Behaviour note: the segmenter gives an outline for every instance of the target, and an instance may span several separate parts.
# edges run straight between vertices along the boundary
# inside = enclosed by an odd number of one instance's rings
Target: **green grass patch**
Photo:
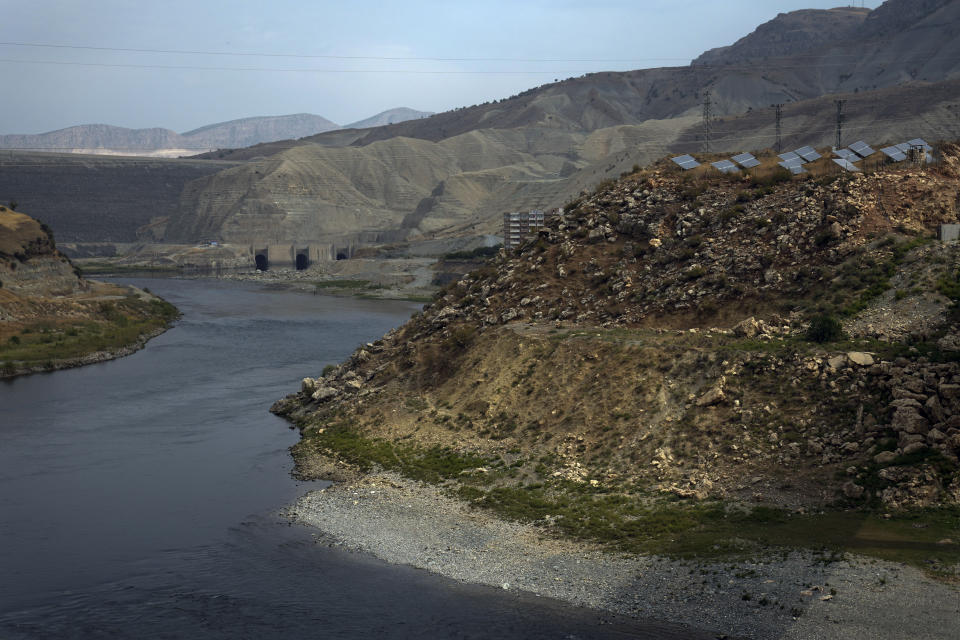
[[[58,323],[45,322],[24,329],[20,334],[0,343],[0,362],[9,363],[5,370],[9,372],[19,366],[47,365],[56,361],[74,359],[94,352],[117,349],[134,343],[143,335],[166,326],[180,315],[173,305],[161,300],[143,301],[135,295],[115,302],[100,303],[96,319],[80,322]]]
[[[462,472],[489,464],[489,458],[469,453],[462,453],[442,446],[422,447],[407,443],[394,443],[384,439],[364,437],[348,425],[341,423],[333,423],[321,428],[311,428],[304,431],[302,440],[292,449],[295,458],[317,452],[332,455],[364,471],[368,471],[377,468],[394,471],[412,479],[430,482],[436,482],[459,477]]]
[[[571,488],[569,483],[555,483],[549,486],[537,485],[493,488],[486,490],[473,486],[459,489],[459,496],[502,517],[523,522],[550,522],[559,533],[572,538],[602,543],[621,551],[664,554],[675,557],[698,558],[739,557],[783,548],[823,550],[833,559],[847,551],[907,564],[947,575],[960,561],[960,508],[914,511],[886,517],[872,512],[840,511],[802,515],[766,506],[736,507],[717,501],[700,501],[611,493],[581,487]]]

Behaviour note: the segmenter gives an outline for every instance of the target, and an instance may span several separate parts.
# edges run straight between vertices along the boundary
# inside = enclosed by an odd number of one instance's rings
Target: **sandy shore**
[[[378,474],[310,493],[289,508],[287,516],[318,528],[325,543],[368,553],[386,561],[425,569],[457,580],[519,590],[637,618],[679,623],[723,637],[806,639],[836,638],[867,639],[898,638],[951,639],[960,637],[960,589],[931,580],[915,569],[862,557],[827,563],[813,554],[795,552],[735,564],[680,561],[605,553],[598,549],[553,539],[536,527],[502,521],[445,496],[440,489],[387,474]]]

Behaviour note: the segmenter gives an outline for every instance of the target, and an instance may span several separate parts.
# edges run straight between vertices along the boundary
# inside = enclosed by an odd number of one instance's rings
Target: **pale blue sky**
[[[596,0],[592,2],[529,0],[451,3],[428,0],[348,2],[187,0],[0,0],[0,57],[0,133],[37,133],[78,124],[103,123],[134,128],[161,126],[181,132],[215,122],[250,116],[310,112],[344,124],[399,105],[432,112],[498,99],[547,82],[595,71],[684,65],[704,50],[732,43],[778,13],[805,8],[828,8],[844,4],[835,0]],[[179,51],[199,53],[165,53],[22,46],[11,43]],[[865,7],[876,8],[881,0],[864,0]],[[292,57],[258,54],[285,54],[334,57]],[[215,52],[259,55],[211,55]]]

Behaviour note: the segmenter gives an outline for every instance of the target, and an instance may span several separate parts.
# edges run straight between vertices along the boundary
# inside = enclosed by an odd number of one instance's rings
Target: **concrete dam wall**
[[[170,216],[176,213],[181,195],[187,183],[236,165],[222,161],[179,159],[162,159],[7,151],[0,151],[0,203],[16,202],[19,210],[30,211],[32,216],[48,224],[55,230],[57,239],[66,242],[133,242],[138,241],[137,230],[157,217]]]

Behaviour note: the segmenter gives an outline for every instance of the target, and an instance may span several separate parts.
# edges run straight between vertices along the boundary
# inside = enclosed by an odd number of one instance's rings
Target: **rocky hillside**
[[[767,170],[753,178],[682,174],[664,162],[578,198],[534,240],[446,288],[423,313],[317,378],[304,379],[301,391],[278,403],[275,410],[297,421],[304,435],[295,452],[301,474],[329,474],[331,458],[354,468],[385,467],[427,479],[444,480],[462,496],[512,517],[538,519],[575,535],[643,538],[628,515],[655,495],[803,510],[839,505],[891,509],[960,504],[960,326],[955,304],[960,298],[960,248],[931,239],[938,223],[958,221],[960,147],[949,146],[938,169],[899,169],[863,176],[825,173],[799,180]],[[581,490],[593,496],[580,512],[568,501]]]
[[[68,258],[57,250],[51,230],[48,226],[5,206],[0,206],[0,378],[97,362],[127,354],[141,347],[151,337],[165,330],[178,313],[173,306],[146,292],[132,287],[88,281],[81,277]]]
[[[43,296],[70,295],[85,287],[69,260],[56,249],[50,228],[28,216],[0,205],[0,283],[0,287],[20,296]]]
[[[801,10],[779,15],[773,20],[760,26],[753,32],[729,46],[707,51],[693,62],[697,65],[730,65],[758,59],[787,57],[810,53],[814,50],[853,37],[871,12],[867,9],[852,7],[841,7],[829,10]]]

